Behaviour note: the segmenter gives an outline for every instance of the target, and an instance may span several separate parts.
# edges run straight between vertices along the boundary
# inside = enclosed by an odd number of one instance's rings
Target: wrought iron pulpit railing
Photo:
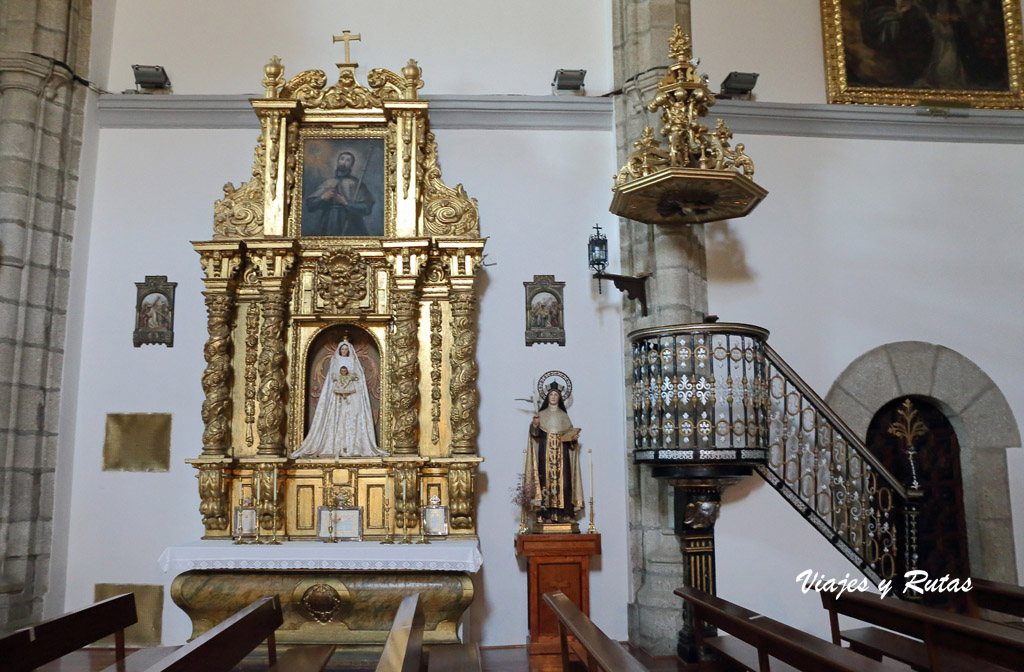
[[[800,513],[876,585],[883,579],[891,579],[917,567],[917,538],[916,519],[922,492],[906,489],[867,449],[862,441],[771,347],[765,344],[767,384],[763,401],[770,417],[768,459],[756,469]]]
[[[755,470],[784,498],[874,583],[897,576],[917,567],[916,520],[920,491],[908,490],[869,453],[863,443],[835,413],[766,343],[767,330],[752,325],[711,323],[647,329],[632,333],[634,462],[652,465],[652,475],[670,479],[678,488],[697,479],[711,480],[734,477]]]

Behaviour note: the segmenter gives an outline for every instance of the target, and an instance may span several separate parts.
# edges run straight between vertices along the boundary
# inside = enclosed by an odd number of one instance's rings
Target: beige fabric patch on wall
[[[103,471],[169,472],[170,454],[171,414],[155,413],[112,414],[106,415],[106,426],[103,456]]]
[[[160,646],[162,635],[163,585],[121,584],[102,584],[95,584],[94,600],[98,602],[125,593],[134,593],[138,622],[125,630],[126,645],[147,647]],[[112,635],[99,641],[100,645],[113,646],[114,638]]]

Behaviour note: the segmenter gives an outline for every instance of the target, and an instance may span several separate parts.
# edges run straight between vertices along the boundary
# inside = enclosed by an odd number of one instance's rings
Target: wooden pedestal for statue
[[[543,604],[542,595],[549,592],[561,591],[585,614],[589,617],[589,576],[590,556],[601,554],[601,536],[597,534],[521,534],[516,539],[516,556],[528,558],[528,608],[530,639],[528,646],[529,654],[547,654],[558,653],[560,649],[557,617]]]

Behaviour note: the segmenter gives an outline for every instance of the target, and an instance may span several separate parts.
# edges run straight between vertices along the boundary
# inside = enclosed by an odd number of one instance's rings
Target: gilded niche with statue
[[[275,56],[264,69],[265,97],[250,101],[261,124],[251,179],[240,186],[224,185],[224,198],[215,204],[213,240],[192,243],[203,263],[209,335],[204,351],[203,453],[188,462],[197,468],[205,539],[230,539],[235,533],[232,513],[245,502],[255,509],[259,535],[284,540],[316,540],[318,508],[331,505],[342,488],[350,506],[361,508],[362,539],[419,536],[423,505],[446,506],[450,517],[447,534],[456,539],[476,536],[474,478],[478,467],[475,311],[475,278],[485,241],[480,237],[477,204],[461,187],[444,184],[426,101],[418,98],[421,70],[413,59],[399,73],[374,68],[361,85],[347,56],[331,86],[323,70],[308,70],[285,80],[283,65]]]

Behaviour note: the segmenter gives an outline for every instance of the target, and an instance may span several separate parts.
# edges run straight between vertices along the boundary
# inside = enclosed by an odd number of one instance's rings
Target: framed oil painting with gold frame
[[[292,207],[289,228],[293,235],[307,237],[381,237],[394,235],[392,192],[393,152],[389,151],[390,142],[385,128],[340,129],[329,127],[306,127],[301,130],[298,146],[295,192],[298,207]]]
[[[1022,88],[1022,36],[1020,3],[1015,0],[978,0],[968,3],[961,0],[822,0],[823,35],[826,66],[827,99],[828,103],[1012,109],[1024,107],[1024,92]]]

